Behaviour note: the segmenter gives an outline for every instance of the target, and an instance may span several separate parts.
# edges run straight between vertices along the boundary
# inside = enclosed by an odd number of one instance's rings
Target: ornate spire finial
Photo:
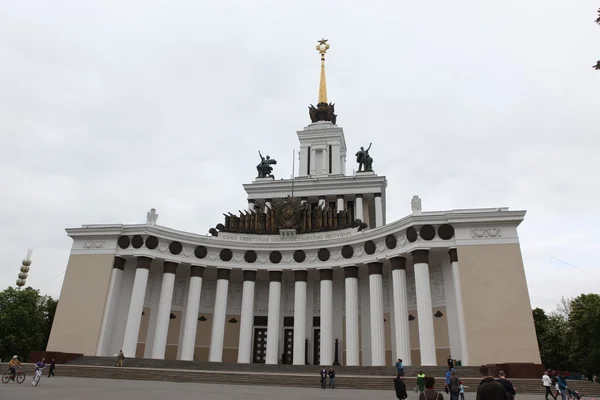
[[[321,56],[321,66],[320,81],[319,92],[318,103],[327,103],[326,77],[325,76],[325,54],[330,47],[331,46],[327,43],[328,39],[322,39],[318,41],[319,44],[315,47],[319,52]]]
[[[314,105],[309,106],[309,115],[313,123],[320,121],[328,121],[336,124],[336,116],[334,112],[334,105],[327,102],[327,95],[325,71],[325,54],[330,47],[327,39],[320,39],[316,48],[321,56],[321,67],[319,93],[317,107],[313,106]]]

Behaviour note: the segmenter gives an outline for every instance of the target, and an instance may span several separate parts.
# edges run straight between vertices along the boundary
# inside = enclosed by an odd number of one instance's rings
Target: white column
[[[408,312],[408,302],[406,276],[406,258],[402,257],[394,257],[390,259],[392,267],[393,301],[395,316],[394,320],[395,326],[395,333],[396,357],[402,359],[404,365],[408,366],[412,365],[409,329]]]
[[[364,268],[359,270],[359,310],[360,314],[359,321],[360,336],[359,337],[360,341],[361,365],[364,366],[372,366],[371,347],[370,306],[370,298],[369,281],[368,268]]]
[[[185,312],[185,324],[183,328],[184,332],[183,334],[181,354],[181,360],[188,360],[190,361],[194,359],[196,335],[197,329],[199,307],[201,295],[204,267],[200,266],[191,266],[189,287],[188,289],[187,304]]]
[[[344,197],[343,195],[338,195],[337,198],[337,205],[336,203],[337,212],[339,212],[345,210],[345,206]]]
[[[346,346],[346,365],[351,366],[360,366],[359,351],[359,332],[358,309],[358,267],[354,266],[344,267],[345,275],[345,316],[346,336],[345,340]]]
[[[364,218],[363,213],[363,198],[362,194],[357,194],[355,198],[355,219],[359,219],[363,222],[365,222],[363,218]]]
[[[342,172],[340,168],[340,162],[339,164],[340,156],[340,145],[338,144],[333,144],[332,147],[332,155],[331,153],[332,161],[332,174],[341,174]]]
[[[333,364],[334,342],[333,341],[333,308],[332,304],[333,298],[333,269],[323,269],[319,271],[320,273],[320,346],[320,365],[329,366]]]
[[[252,345],[254,314],[254,301],[255,289],[256,271],[252,270],[243,270],[242,304],[240,322],[240,329],[238,351],[238,363],[251,363],[252,357]]]
[[[419,335],[421,362],[421,366],[433,366],[437,365],[435,344],[435,337],[433,321],[428,258],[429,250],[416,250],[412,252],[414,267],[415,283],[417,307]]]
[[[375,223],[376,227],[384,226],[383,225],[383,217],[382,200],[381,193],[376,193],[374,197],[375,209]]]
[[[164,359],[166,347],[168,330],[170,318],[175,276],[176,270],[178,263],[170,262],[165,261],[158,309],[156,329],[152,350],[152,359]]]
[[[310,175],[315,175],[317,174],[316,161],[316,152],[314,147],[310,147],[310,161],[309,165]]]
[[[326,200],[325,196],[319,196],[318,199],[318,205],[320,208],[324,208],[326,204]]]
[[[464,314],[464,310],[463,303],[461,286],[457,253],[457,249],[450,249],[449,253],[450,257],[453,282],[455,293],[457,317],[458,321],[460,342],[461,353],[461,362],[463,366],[469,366],[469,361]]]
[[[109,356],[109,345],[115,321],[118,303],[125,264],[125,259],[121,257],[115,257],[108,290],[107,299],[105,304],[102,323],[96,352],[96,356]]]
[[[267,350],[265,364],[278,364],[279,354],[280,319],[281,299],[281,287],[282,271],[269,271],[270,280],[269,291],[268,316],[267,335]]]
[[[211,341],[209,353],[209,361],[214,362],[222,362],[222,358],[224,338],[225,323],[227,307],[228,288],[229,284],[230,270],[218,268],[217,273],[217,280],[215,301],[211,337]]]
[[[252,199],[248,199],[248,211],[250,212],[254,212],[255,202],[256,201]]]
[[[147,257],[137,257],[137,265],[129,308],[122,350],[126,358],[135,358],[136,354],[138,338],[146,290],[150,265],[152,259]]]
[[[162,269],[155,265],[155,268],[151,268],[149,272],[148,283],[149,290],[148,292],[149,296],[144,301],[145,306],[149,304],[148,327],[145,334],[144,358],[151,358],[156,329],[156,325],[158,312],[158,307],[160,299],[160,294],[162,283]]]
[[[378,262],[368,263],[369,273],[370,313],[371,337],[371,366],[385,366],[385,345],[384,324],[383,301],[383,286],[382,263]]]
[[[299,270],[294,272],[295,279],[294,298],[294,337],[293,360],[293,365],[305,365],[305,344],[307,297],[307,271]]]

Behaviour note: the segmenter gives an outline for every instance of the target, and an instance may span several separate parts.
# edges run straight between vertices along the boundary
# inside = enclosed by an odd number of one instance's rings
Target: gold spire
[[[315,47],[319,52],[321,56],[321,68],[320,79],[319,92],[318,103],[327,103],[327,91],[326,87],[325,66],[325,55],[326,51],[331,47],[327,43],[328,39],[322,39],[318,41],[319,44]]]

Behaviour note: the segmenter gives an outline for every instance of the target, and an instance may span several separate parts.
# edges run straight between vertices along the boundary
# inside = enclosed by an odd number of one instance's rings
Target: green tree
[[[569,318],[569,324],[573,347],[572,354],[574,360],[576,360],[580,370],[584,371],[586,375],[591,376],[600,372],[600,295],[594,294],[583,294],[572,300]]]
[[[563,370],[567,370],[571,368],[570,340],[568,339],[569,331],[567,320],[558,313],[555,313],[549,316],[540,308],[533,309],[533,316],[541,359],[543,364],[548,368]]]
[[[41,296],[39,291],[29,287],[25,289],[17,289],[10,287],[0,292],[0,358],[5,360],[16,354],[23,360],[27,360],[30,351],[45,350],[56,309],[57,301],[48,296]]]

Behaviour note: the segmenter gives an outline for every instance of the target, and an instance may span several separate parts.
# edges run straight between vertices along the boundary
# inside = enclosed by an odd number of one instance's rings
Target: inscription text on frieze
[[[350,236],[354,234],[355,230],[348,230],[350,231],[336,232],[325,232],[318,234],[304,234],[292,236],[268,235],[244,235],[219,232],[218,238],[224,240],[249,243],[271,243],[294,242],[306,242],[324,240],[341,238]]]

